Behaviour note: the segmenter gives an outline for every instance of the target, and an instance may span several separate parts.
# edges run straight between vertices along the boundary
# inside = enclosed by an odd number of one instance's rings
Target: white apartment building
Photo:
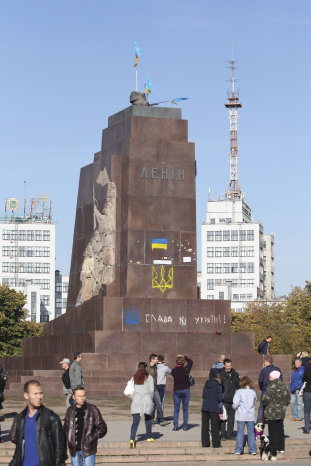
[[[55,274],[55,317],[57,317],[65,313],[66,312],[67,302],[68,291],[69,281],[69,276],[67,275],[62,275],[60,271],[56,269]]]
[[[12,211],[0,219],[0,249],[1,253],[0,270],[0,284],[7,283],[10,287],[27,294],[27,303],[25,307],[29,312],[29,320],[40,322],[45,322],[55,318],[55,225],[51,219],[51,213],[43,209],[40,213],[18,216],[15,208],[10,209],[9,201],[15,201],[10,205],[18,205],[18,201],[14,199],[8,199],[8,211]]]
[[[230,135],[230,150],[229,154],[230,176],[225,198],[208,199],[206,222],[202,224],[202,257],[201,280],[201,299],[226,299],[231,300],[231,308],[237,312],[243,312],[246,303],[258,299],[272,299],[274,295],[274,235],[264,235],[262,225],[252,220],[251,211],[240,188],[238,177],[239,150],[237,133],[238,111],[242,106],[235,88],[235,62],[232,58],[231,62],[232,74],[232,88],[225,106],[229,111]]]
[[[263,235],[263,254],[264,276],[264,295],[266,299],[271,300],[275,297],[274,290],[274,234],[272,233],[268,235]]]
[[[202,257],[201,280],[201,299],[231,299],[231,308],[237,312],[242,312],[246,303],[258,299],[265,298],[265,283],[263,226],[259,223],[253,222],[251,216],[251,210],[244,200],[237,200],[219,199],[215,201],[209,199],[206,222],[202,224]],[[266,272],[266,276],[271,279],[271,274]],[[270,269],[274,269],[270,259]],[[270,238],[271,234],[265,237]],[[265,259],[268,265],[269,260]]]

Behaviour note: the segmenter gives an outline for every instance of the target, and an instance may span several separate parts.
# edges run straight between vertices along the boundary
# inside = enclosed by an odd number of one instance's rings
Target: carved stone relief
[[[104,188],[107,187],[107,193],[104,207],[101,212],[98,206],[98,202],[95,197],[93,188],[93,210],[94,232],[84,251],[84,258],[80,275],[81,286],[76,305],[79,305],[93,297],[99,295],[102,286],[113,282],[115,274],[115,242],[116,220],[116,185],[109,179],[106,168],[98,173],[96,183]]]

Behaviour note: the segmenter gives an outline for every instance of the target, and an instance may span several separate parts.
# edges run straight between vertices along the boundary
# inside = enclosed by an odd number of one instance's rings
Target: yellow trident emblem
[[[163,265],[162,264],[160,273],[160,277],[159,278],[159,274],[156,270],[155,266],[152,266],[152,288],[158,288],[163,293],[168,289],[174,288],[173,287],[173,266],[171,266],[168,272],[167,277],[167,281],[165,278],[165,269]]]

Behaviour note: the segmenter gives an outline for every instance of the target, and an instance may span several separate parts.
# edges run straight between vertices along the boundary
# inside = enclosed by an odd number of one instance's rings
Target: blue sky
[[[255,219],[263,223],[265,232],[275,232],[276,290],[278,295],[289,293],[291,284],[303,286],[305,280],[311,280],[310,226],[310,125],[309,106],[310,98],[311,4],[309,0],[294,2],[287,0],[222,0],[176,0],[151,2],[118,0],[33,0],[4,2],[0,1],[0,154],[2,163],[0,193],[0,213],[3,214],[5,197],[24,198],[24,179],[30,196],[45,194],[53,199],[53,215],[57,225],[56,266],[65,273],[69,272],[76,201],[80,168],[92,162],[93,154],[100,149],[101,130],[106,127],[108,116],[129,105],[129,94],[135,87],[134,57],[133,48],[136,40],[142,50],[139,73],[140,88],[148,73],[155,88],[149,100],[154,102],[180,96],[192,97],[182,105],[183,117],[189,120],[189,140],[196,143],[198,247],[200,242],[200,223],[204,221],[209,186],[213,197],[225,193],[229,176],[228,154],[229,144],[229,125],[227,111],[224,106],[230,77],[227,60],[231,60],[231,42],[235,41],[235,56],[239,63],[237,73],[240,97],[243,107],[239,113],[238,135],[240,151],[239,180]]]

